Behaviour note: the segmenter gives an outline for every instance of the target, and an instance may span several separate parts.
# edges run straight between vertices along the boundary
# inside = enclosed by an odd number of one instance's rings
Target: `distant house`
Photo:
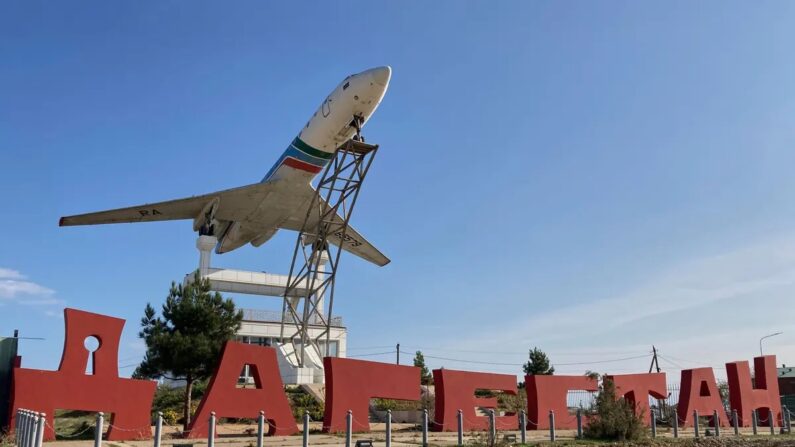
[[[782,365],[782,367],[777,369],[778,373],[778,381],[780,393],[782,395],[795,395],[795,367],[787,367],[786,365]]]
[[[778,384],[781,397],[781,403],[792,411],[795,410],[795,367],[787,367],[786,365],[782,365],[782,367],[777,369]]]

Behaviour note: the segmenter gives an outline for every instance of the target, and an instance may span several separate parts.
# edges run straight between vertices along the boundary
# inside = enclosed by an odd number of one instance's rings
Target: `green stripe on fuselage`
[[[293,146],[305,153],[314,157],[321,158],[327,160],[333,157],[333,153],[328,153],[314,148],[309,145],[300,139],[301,138],[296,137],[292,143]]]

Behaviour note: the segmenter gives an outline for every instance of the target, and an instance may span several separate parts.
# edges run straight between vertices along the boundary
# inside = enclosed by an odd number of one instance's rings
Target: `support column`
[[[200,253],[199,268],[199,273],[203,278],[209,274],[210,264],[212,251],[216,246],[218,241],[217,237],[204,235],[197,238],[196,246]]]

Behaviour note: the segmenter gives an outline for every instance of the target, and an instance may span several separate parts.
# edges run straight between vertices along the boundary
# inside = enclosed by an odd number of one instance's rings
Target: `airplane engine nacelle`
[[[273,237],[278,230],[276,229],[271,230],[273,231],[269,231],[258,236],[250,242],[252,246],[257,247],[261,246],[263,244]]]
[[[214,218],[216,212],[220,201],[217,197],[206,204],[200,213],[193,219],[193,231],[200,231],[203,227],[208,228],[213,226],[217,227],[218,222]]]

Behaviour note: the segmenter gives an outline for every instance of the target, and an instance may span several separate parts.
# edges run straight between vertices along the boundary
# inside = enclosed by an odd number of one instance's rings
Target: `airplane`
[[[218,240],[215,251],[220,254],[232,251],[248,243],[258,248],[267,241],[280,229],[300,231],[315,191],[311,183],[330,161],[339,146],[358,135],[361,128],[369,119],[383,99],[391,78],[391,67],[381,66],[348,76],[329,94],[284,152],[259,183],[192,197],[85,214],[61,217],[58,226],[67,226],[193,219],[193,230],[202,235],[216,236]],[[343,243],[338,236],[329,236],[329,242],[380,267],[391,261],[355,230],[349,227]]]

